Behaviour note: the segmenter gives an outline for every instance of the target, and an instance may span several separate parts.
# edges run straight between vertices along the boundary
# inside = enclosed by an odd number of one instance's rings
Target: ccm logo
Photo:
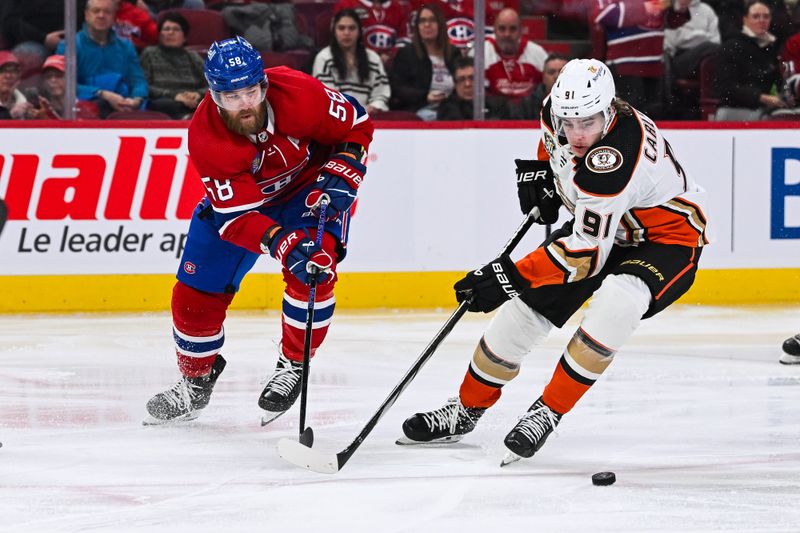
[[[338,161],[332,160],[327,162],[324,168],[328,170],[332,173],[346,178],[358,186],[364,178],[358,172],[351,167]]]
[[[523,182],[529,182],[539,180],[543,180],[547,179],[548,170],[540,170],[538,171],[522,172],[517,175],[518,183]]]
[[[503,291],[508,295],[509,299],[519,296],[519,293],[513,287],[503,269],[503,266],[499,263],[493,263],[492,268],[495,273],[497,279]]]

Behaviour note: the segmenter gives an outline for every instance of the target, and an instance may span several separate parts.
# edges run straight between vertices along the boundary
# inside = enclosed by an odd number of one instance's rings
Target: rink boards
[[[128,310],[166,310],[191,212],[202,192],[198,175],[188,160],[185,123],[94,123],[32,125],[23,128],[0,125],[0,194],[9,204],[10,219],[0,239],[0,312]],[[493,258],[522,219],[515,192],[514,158],[534,158],[539,135],[534,123],[495,123],[421,126],[417,123],[383,123],[378,126],[370,153],[369,171],[351,225],[347,260],[341,264],[337,298],[340,308],[451,307],[452,284],[462,272],[481,265]],[[683,301],[711,304],[800,302],[800,135],[791,124],[666,123],[663,127],[679,163],[708,190],[707,216],[712,225],[713,244],[704,251],[697,283]],[[283,288],[276,262],[264,257],[247,278],[233,305],[239,308],[277,307]],[[534,248],[545,232],[536,226],[518,248],[515,258]]]

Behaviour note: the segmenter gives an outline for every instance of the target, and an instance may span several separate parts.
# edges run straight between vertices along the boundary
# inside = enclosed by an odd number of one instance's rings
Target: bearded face
[[[222,119],[228,128],[235,133],[243,135],[254,135],[263,128],[266,115],[266,103],[262,101],[255,107],[233,111],[222,108],[219,108]]]

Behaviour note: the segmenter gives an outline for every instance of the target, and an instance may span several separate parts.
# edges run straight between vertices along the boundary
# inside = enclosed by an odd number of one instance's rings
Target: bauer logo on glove
[[[327,219],[334,219],[349,211],[357,196],[357,190],[363,180],[367,168],[357,160],[349,156],[336,154],[332,156],[324,166],[320,175],[317,179],[315,188],[308,193],[305,201],[308,208],[317,209],[323,198],[327,197],[329,202]]]
[[[562,202],[556,192],[554,176],[548,160],[528,160],[516,159],[517,180],[518,196],[522,213],[527,214],[535,207],[539,208],[539,216],[535,219],[538,224],[552,224],[558,220],[558,212]]]
[[[502,255],[494,261],[468,274],[454,285],[456,298],[459,303],[469,299],[469,310],[475,312],[482,312],[487,313],[492,311],[508,300],[517,297],[525,288],[530,286],[526,279],[521,275],[508,255]]]

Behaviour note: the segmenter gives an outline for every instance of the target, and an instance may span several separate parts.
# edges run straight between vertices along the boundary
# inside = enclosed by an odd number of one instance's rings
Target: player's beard
[[[262,102],[256,107],[232,112],[221,108],[221,117],[228,128],[234,132],[243,135],[253,135],[259,132],[263,127],[266,114],[266,103]],[[245,123],[242,116],[248,116]]]

